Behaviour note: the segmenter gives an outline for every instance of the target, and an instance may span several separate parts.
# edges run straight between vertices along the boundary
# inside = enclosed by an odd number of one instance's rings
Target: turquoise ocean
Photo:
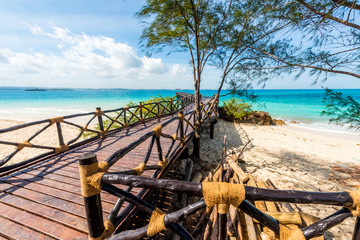
[[[94,111],[96,107],[100,107],[104,110],[114,109],[119,107],[126,106],[129,102],[133,102],[137,103],[155,96],[174,96],[176,91],[180,91],[192,93],[192,90],[162,90],[158,89],[146,90],[114,89],[72,89],[58,90],[36,91],[25,91],[26,88],[18,88],[0,87],[0,119],[8,119],[30,121],[40,120],[46,118]],[[311,127],[337,131],[346,131],[346,127],[341,127],[329,125],[327,116],[321,116],[321,112],[324,108],[322,101],[324,89],[306,89],[294,90],[282,89],[280,90],[253,90],[258,97],[258,101],[253,104],[253,108],[257,110],[267,111],[274,118],[290,121],[299,121],[302,126],[307,127]],[[360,89],[342,89],[343,95],[350,95],[355,99],[360,101]],[[204,90],[200,92],[204,95],[211,96],[215,94],[216,90]],[[225,96],[221,101],[231,98],[233,96]],[[228,93],[225,90],[222,94]]]

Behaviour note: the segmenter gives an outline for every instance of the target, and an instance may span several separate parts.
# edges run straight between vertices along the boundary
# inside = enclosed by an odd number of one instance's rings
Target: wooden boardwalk
[[[72,150],[14,172],[3,175],[0,179],[0,239],[88,239],[88,233],[83,198],[81,193],[78,169],[78,156],[87,153],[95,153],[99,161],[103,161],[116,151],[130,144],[160,124],[170,119],[172,115],[160,119],[156,119],[149,122],[131,127],[109,135],[103,139],[99,139]],[[150,138],[120,159],[110,168],[110,172],[130,170],[142,163]],[[104,220],[108,216],[116,201],[116,197],[102,191],[101,195]],[[178,122],[173,121],[162,130],[167,134],[174,134]],[[161,139],[162,151],[164,155],[171,144],[171,140]],[[158,161],[158,154],[152,154],[148,163],[156,165]],[[156,170],[144,172],[143,176],[151,177]],[[185,108],[184,112],[193,109],[193,104]],[[136,194],[141,190],[134,188],[131,193]],[[192,128],[187,128],[188,133]]]

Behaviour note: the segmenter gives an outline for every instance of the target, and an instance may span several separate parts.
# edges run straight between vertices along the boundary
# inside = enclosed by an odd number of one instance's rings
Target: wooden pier
[[[167,114],[159,115],[147,121],[140,122],[109,133],[104,137],[99,137],[61,153],[51,153],[47,156],[17,165],[13,168],[5,167],[0,176],[0,239],[88,239],[88,229],[83,197],[81,193],[79,174],[79,156],[89,153],[95,153],[98,161],[104,161],[115,156],[117,161],[111,166],[111,172],[133,171],[145,159],[150,169],[144,172],[142,176],[153,177],[156,172],[159,178],[164,171],[158,168],[159,156],[159,150],[169,164],[182,153],[191,139],[193,130],[190,122],[193,115],[193,100],[191,95],[185,94],[178,94],[179,98],[183,96],[188,98],[177,105],[176,109]],[[102,213],[104,221],[112,212],[118,198],[102,191],[101,196]],[[157,126],[163,126],[161,134],[165,136],[174,136],[174,140],[164,137],[158,138],[160,145],[155,149],[152,135]],[[179,132],[177,119],[180,109],[185,116],[182,123],[183,131],[178,137],[173,135]],[[127,208],[126,212],[122,213],[128,204],[124,202],[118,210],[119,215],[123,214],[121,220],[126,221],[131,209]],[[130,192],[143,198],[146,191],[141,192],[139,188],[132,188]],[[126,186],[116,185],[125,190]],[[65,145],[62,139],[59,145]],[[210,101],[206,98],[204,104]],[[117,154],[124,155],[117,158]]]

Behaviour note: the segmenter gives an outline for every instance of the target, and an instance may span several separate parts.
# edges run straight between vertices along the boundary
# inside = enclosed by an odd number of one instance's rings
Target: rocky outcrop
[[[253,111],[248,114],[248,115],[243,117],[239,119],[235,119],[235,117],[231,115],[227,114],[227,113],[224,108],[219,107],[219,112],[220,118],[221,118],[227,121],[237,122],[244,123],[250,123],[269,126],[270,125],[277,125],[281,126],[287,124],[282,120],[278,120],[274,119],[270,116],[268,112],[260,111]]]

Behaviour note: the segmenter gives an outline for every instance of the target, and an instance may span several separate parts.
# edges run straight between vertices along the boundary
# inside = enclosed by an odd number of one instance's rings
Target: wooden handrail
[[[177,100],[170,100],[143,104],[134,106],[118,108],[110,110],[101,110],[101,108],[97,108],[95,112],[84,113],[68,115],[61,117],[43,120],[22,124],[4,129],[0,129],[0,134],[23,129],[29,127],[38,126],[45,123],[48,123],[30,137],[24,141],[30,143],[27,147],[35,148],[39,149],[50,150],[45,156],[50,156],[54,154],[65,152],[93,140],[99,138],[103,138],[109,134],[122,129],[154,119],[174,114],[174,111],[180,110],[194,101],[188,101],[189,97],[182,97]],[[31,144],[31,141],[51,126],[52,124],[56,124],[57,133],[59,144],[58,146],[50,146],[35,144]],[[61,125],[66,124],[79,129],[79,133],[72,139],[65,143]],[[9,162],[22,148],[17,148],[4,158],[5,159],[0,160],[0,166],[2,166]],[[69,120],[88,116],[90,118],[84,126],[70,122]],[[0,141],[0,144],[19,147],[22,143],[7,141]],[[30,158],[32,161],[45,157],[43,154],[32,157],[23,161],[28,163]],[[89,139],[80,140],[86,132],[92,134]],[[98,130],[91,126],[95,117],[97,120]],[[11,165],[5,168],[0,168],[0,173],[11,169]],[[111,121],[106,127],[103,121]],[[116,114],[115,118],[110,117],[109,114]],[[18,163],[13,166],[18,168],[19,164]],[[116,123],[118,127],[114,127]]]

